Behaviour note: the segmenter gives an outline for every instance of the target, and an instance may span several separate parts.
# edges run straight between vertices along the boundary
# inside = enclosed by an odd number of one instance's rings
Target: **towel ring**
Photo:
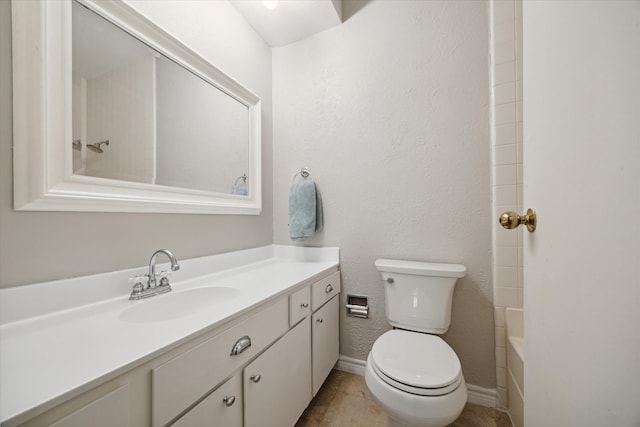
[[[247,180],[248,177],[246,173],[241,176],[238,177],[234,183],[234,186],[238,186],[238,180],[239,182],[242,178],[243,184],[246,184]]]
[[[294,182],[297,176],[300,175],[301,177],[306,179],[307,178],[310,176],[310,172],[308,168],[304,167],[302,169],[293,176],[292,182]]]

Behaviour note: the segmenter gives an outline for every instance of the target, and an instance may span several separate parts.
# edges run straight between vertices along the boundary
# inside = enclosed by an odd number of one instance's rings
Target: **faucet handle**
[[[135,300],[140,299],[144,291],[146,286],[148,286],[148,275],[137,275],[128,279],[129,283],[134,283],[134,284],[129,300]]]
[[[169,285],[169,279],[168,277],[172,275],[172,272],[164,270],[159,273],[156,274],[156,278],[160,278],[158,285],[164,286]]]
[[[148,282],[148,277],[145,273],[144,275],[138,275],[131,277],[128,279],[129,283],[138,284],[144,284]]]
[[[144,275],[138,275],[129,278],[129,283],[134,283],[134,288],[133,286],[134,291],[140,290],[144,290],[150,286],[149,280],[149,276],[146,274],[142,274]]]

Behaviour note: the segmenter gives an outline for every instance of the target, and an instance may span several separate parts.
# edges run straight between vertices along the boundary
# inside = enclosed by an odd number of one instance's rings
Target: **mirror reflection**
[[[248,107],[210,83],[166,57],[84,6],[73,1],[73,20],[72,25],[73,51],[72,132],[73,174],[240,195],[248,195],[248,185],[250,124]]]

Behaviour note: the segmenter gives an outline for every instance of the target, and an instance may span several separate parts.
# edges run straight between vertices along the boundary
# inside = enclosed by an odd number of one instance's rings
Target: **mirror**
[[[209,191],[246,195],[248,191],[246,180],[249,157],[249,114],[246,106],[200,77],[143,43],[81,4],[73,1],[72,12],[72,140],[76,141],[73,158],[73,172],[77,174]]]
[[[260,99],[124,3],[75,0],[71,2],[15,2],[12,11],[14,43],[14,115],[14,207],[20,210],[53,210],[143,212],[220,213],[256,214],[260,212]],[[57,100],[65,109],[55,108]],[[42,106],[42,110],[34,109],[33,104]],[[34,79],[41,81],[42,85],[34,85]]]

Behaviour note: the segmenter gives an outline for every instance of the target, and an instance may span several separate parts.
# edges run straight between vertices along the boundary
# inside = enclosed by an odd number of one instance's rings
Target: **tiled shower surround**
[[[493,231],[493,254],[496,363],[497,407],[507,407],[506,343],[504,307],[523,308],[523,226],[513,230],[505,230],[498,223],[497,219],[502,212],[513,211],[523,215],[523,164],[522,153],[523,143],[522,96],[522,0],[491,0],[490,5],[491,56],[492,139],[492,200],[494,224]]]

